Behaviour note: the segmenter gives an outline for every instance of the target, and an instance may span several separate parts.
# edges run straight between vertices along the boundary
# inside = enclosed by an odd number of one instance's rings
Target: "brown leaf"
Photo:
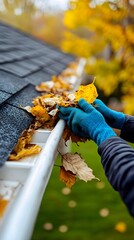
[[[76,181],[76,177],[75,174],[74,174],[70,171],[66,171],[64,167],[62,165],[60,168],[60,180],[64,182],[68,188],[70,188],[74,185]]]
[[[66,126],[63,133],[63,138],[65,141],[66,143],[68,140],[72,140],[71,141],[76,143],[81,142],[86,142],[87,140],[88,139],[81,138],[73,133],[68,127],[69,126]]]
[[[74,175],[75,173],[77,177],[82,180],[86,182],[96,178],[93,174],[93,173],[92,169],[87,166],[87,165],[78,153],[73,154],[69,153],[67,153],[62,156],[63,167],[64,167],[66,171],[71,171]]]

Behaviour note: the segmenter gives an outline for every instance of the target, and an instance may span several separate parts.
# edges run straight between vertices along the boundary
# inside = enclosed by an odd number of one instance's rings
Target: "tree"
[[[63,15],[62,11],[53,11],[55,12],[49,10],[49,3],[47,0],[43,0],[39,2],[37,1],[39,0],[0,0],[0,19],[26,32],[31,34],[40,39],[43,41],[44,40],[50,43],[59,47],[61,42],[64,25],[63,27]]]
[[[134,2],[130,0],[116,0],[106,1],[100,4],[96,4],[100,1],[80,0],[70,0],[70,9],[65,13],[64,21],[66,28],[62,45],[63,50],[86,58],[87,60],[86,70],[88,74],[96,76],[96,84],[99,91],[103,92],[105,96],[109,97],[113,96],[122,101],[125,113],[134,114],[134,40]]]
[[[0,7],[0,19],[1,19],[8,23],[13,25],[18,28],[24,31],[32,33],[34,32],[34,23],[33,21],[35,12],[37,11],[32,1],[26,0],[11,0],[13,1],[5,0],[1,0],[3,8]]]

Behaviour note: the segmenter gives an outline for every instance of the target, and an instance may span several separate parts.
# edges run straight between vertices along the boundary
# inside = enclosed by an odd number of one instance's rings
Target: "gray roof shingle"
[[[19,137],[23,131],[23,130],[27,128],[33,119],[32,115],[28,114],[27,112],[23,110],[10,105],[6,103],[0,108],[0,166],[2,166],[5,161],[8,157],[9,153],[11,152],[15,145]]]
[[[6,100],[12,95],[3,91],[0,91],[0,104],[4,102]]]
[[[24,79],[22,80],[21,78],[17,77],[14,75],[5,70],[4,72],[4,70],[0,70],[0,90],[11,94],[14,94],[19,91],[27,85],[27,83]]]
[[[14,147],[22,133],[31,123],[33,119],[32,115],[23,110],[20,106],[32,105],[32,99],[40,94],[35,90],[35,85],[37,85],[44,81],[48,81],[51,80],[52,75],[58,75],[61,71],[65,69],[70,62],[75,59],[75,57],[60,51],[60,50],[46,43],[40,41],[10,26],[0,22],[0,166],[2,166],[7,159]]]

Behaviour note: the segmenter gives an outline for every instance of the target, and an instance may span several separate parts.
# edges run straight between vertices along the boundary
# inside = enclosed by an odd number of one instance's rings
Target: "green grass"
[[[89,166],[93,169],[94,173],[104,184],[104,188],[101,189],[97,188],[97,179],[87,183],[82,181],[78,180],[72,189],[70,195],[64,195],[61,190],[65,187],[64,183],[60,182],[59,177],[59,168],[55,166],[53,170],[52,175],[46,190],[41,206],[35,226],[34,232],[31,240],[82,240],[104,240],[130,240],[134,239],[134,226],[133,219],[129,215],[123,203],[120,198],[119,194],[112,189],[106,178],[100,161],[100,157],[97,152],[97,148],[95,144],[91,141],[89,142],[80,144],[79,147],[75,144],[72,145],[72,152],[79,152],[85,160]],[[126,232],[122,233],[115,231],[115,225],[121,221],[125,222],[127,226]],[[109,209],[109,215],[105,217],[100,216],[99,211],[104,208]],[[48,222],[53,224],[53,228],[49,231],[43,229],[43,225]],[[66,225],[68,227],[68,231],[64,232],[65,233],[59,231],[59,227],[62,225]],[[76,202],[76,207],[72,208],[68,206],[68,202],[72,200]],[[55,161],[59,164],[59,158]]]

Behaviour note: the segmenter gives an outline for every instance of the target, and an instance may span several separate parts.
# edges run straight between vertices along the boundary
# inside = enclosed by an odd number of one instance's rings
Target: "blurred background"
[[[95,78],[95,82],[100,98],[111,107],[119,111],[123,111],[127,114],[134,114],[134,0],[62,0],[0,0],[0,20],[10,24],[34,36],[55,46],[68,53],[72,53],[79,57],[84,57],[87,61],[85,69],[85,77],[89,81]],[[95,240],[101,240],[104,238],[107,240],[125,240],[133,239],[134,233],[133,222],[119,196],[110,186],[104,174],[97,151],[96,145],[91,141],[85,144],[80,144],[79,148],[75,143],[71,147],[73,152],[79,151],[93,169],[95,174],[101,181],[95,180],[86,184],[82,182],[78,181],[71,191],[63,185],[59,180],[59,167],[55,166],[41,206],[33,235],[32,240],[42,240],[46,239],[63,240],[72,240],[81,239],[86,240],[90,239]]]

